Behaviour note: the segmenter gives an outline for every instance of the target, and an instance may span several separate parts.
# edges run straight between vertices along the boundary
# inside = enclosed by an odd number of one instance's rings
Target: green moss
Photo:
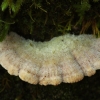
[[[73,33],[73,32],[77,34],[82,33],[83,33],[86,31],[90,33],[90,32],[99,36],[100,23],[99,14],[100,4],[100,0],[79,0],[81,1],[73,0],[65,0],[63,1],[53,0],[14,0],[1,0],[0,3],[1,6],[0,11],[0,26],[2,26],[2,24],[5,24],[4,27],[7,27],[8,24],[6,23],[9,23],[9,29],[3,28],[1,33],[6,33],[9,31],[15,31],[24,36],[28,38],[28,36],[36,40],[40,40],[42,41],[51,39],[52,37],[64,34],[69,31]],[[92,31],[92,32],[90,31],[91,29]],[[3,40],[3,37],[2,38]]]

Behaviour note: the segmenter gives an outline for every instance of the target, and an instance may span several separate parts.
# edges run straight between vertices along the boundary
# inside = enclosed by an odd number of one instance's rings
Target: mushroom
[[[96,70],[100,69],[100,38],[96,38],[92,35],[88,35],[84,34],[78,36],[67,34],[62,36],[56,37],[55,37],[49,41],[41,42],[37,42],[27,39],[25,39],[17,34],[13,32],[10,32],[10,33],[3,42],[0,43],[0,64],[7,70],[9,74],[19,76],[22,80],[32,84],[48,85],[57,85],[61,83],[62,82],[68,83],[72,83],[77,82],[83,79],[84,76],[91,76],[95,74],[96,72]]]

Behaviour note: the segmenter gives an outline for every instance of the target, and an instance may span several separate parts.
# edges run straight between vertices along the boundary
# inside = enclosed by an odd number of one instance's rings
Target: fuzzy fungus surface
[[[42,85],[57,85],[61,83],[62,82],[68,83],[72,83],[77,82],[83,79],[84,76],[93,76],[91,75],[95,74],[96,70],[100,69],[100,39],[95,38],[93,35],[85,35],[85,34],[77,36],[68,34],[63,36],[55,37],[49,41],[43,42],[37,42],[27,39],[25,39],[22,37],[13,32],[10,32],[10,33],[3,42],[0,43],[0,64],[7,70],[9,74],[18,76],[24,81],[28,82],[32,84],[38,84],[38,83]]]

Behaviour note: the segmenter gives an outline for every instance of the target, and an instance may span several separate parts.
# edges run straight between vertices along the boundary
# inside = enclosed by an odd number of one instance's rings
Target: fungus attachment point
[[[7,70],[9,74],[18,76],[24,81],[28,82],[32,84],[38,84],[38,83],[42,85],[57,85],[61,83],[62,82],[68,83],[72,83],[77,82],[83,79],[84,76],[91,76],[95,74],[96,72],[96,70],[100,69],[100,38],[96,39],[98,38],[93,37],[93,35],[81,35],[77,36],[73,35],[69,35],[69,34],[57,37],[54,38],[47,42],[38,42],[32,41],[28,39],[27,40],[13,32],[11,32],[6,38],[3,42],[0,43],[0,64]]]

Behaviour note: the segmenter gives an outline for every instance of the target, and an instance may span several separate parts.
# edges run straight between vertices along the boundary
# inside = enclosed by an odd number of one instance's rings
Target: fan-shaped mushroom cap
[[[81,35],[77,36],[73,35],[69,35],[69,34],[57,37],[54,38],[47,42],[37,42],[27,39],[27,40],[13,32],[11,32],[6,38],[3,42],[0,43],[0,64],[7,70],[9,74],[18,76],[23,80],[32,84],[36,84],[47,85],[49,84],[54,85],[60,84],[62,82],[68,83],[72,83],[77,82],[83,79],[84,76],[90,76],[94,74],[95,74],[96,70],[99,69],[100,69],[100,39],[96,39],[93,35]]]

